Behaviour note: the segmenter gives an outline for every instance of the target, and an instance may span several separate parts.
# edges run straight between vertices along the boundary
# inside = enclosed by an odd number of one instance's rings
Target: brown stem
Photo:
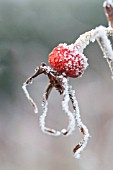
[[[46,90],[45,94],[46,98],[47,101],[49,96],[49,95],[53,87],[52,84],[49,84],[49,85]]]
[[[26,80],[26,84],[30,84],[28,83],[33,82],[31,81],[39,75],[45,73],[45,71],[43,67],[43,65],[39,66],[41,67],[37,67],[35,73]]]

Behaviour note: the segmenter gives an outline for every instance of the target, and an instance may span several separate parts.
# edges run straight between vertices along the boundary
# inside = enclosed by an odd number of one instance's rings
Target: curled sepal
[[[86,147],[89,137],[90,137],[87,127],[83,124],[81,120],[79,108],[77,100],[75,96],[75,92],[76,91],[72,90],[71,86],[69,86],[69,96],[73,106],[74,112],[73,112],[76,122],[77,126],[82,134],[83,134],[83,139],[79,142],[80,143],[76,145],[73,150],[74,156],[75,158],[79,158],[80,156],[80,152],[84,150],[83,149]]]
[[[48,107],[48,101],[47,100],[51,91],[53,86],[50,84],[47,89],[45,93],[43,95],[43,100],[42,104],[43,112],[41,116],[40,117],[40,124],[41,130],[45,133],[49,134],[50,135],[58,136],[62,134],[61,133],[60,131],[53,130],[55,129],[47,128],[45,125],[45,120],[47,115]]]
[[[22,87],[23,90],[28,100],[31,104],[34,110],[34,113],[38,113],[38,109],[36,104],[32,98],[31,97],[27,89],[27,87],[31,82],[30,80],[29,83],[27,82],[24,83]]]

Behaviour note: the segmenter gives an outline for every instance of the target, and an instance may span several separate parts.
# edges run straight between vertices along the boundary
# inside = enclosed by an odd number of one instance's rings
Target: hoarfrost
[[[75,158],[79,158],[80,156],[80,152],[83,151],[83,150],[86,146],[89,138],[90,136],[87,128],[82,122],[80,117],[80,113],[78,104],[77,100],[75,96],[75,91],[71,89],[73,88],[70,86],[69,88],[69,92],[70,100],[71,100],[73,104],[74,114],[73,112],[76,122],[77,126],[79,129],[81,133],[82,131],[83,137],[83,138],[81,142],[76,146],[75,145],[74,152],[74,156]]]
[[[34,109],[34,113],[38,113],[38,109],[36,104],[30,96],[28,91],[27,88],[27,84],[25,82],[22,87],[23,90],[26,96],[30,102]]]
[[[70,100],[68,91],[69,85],[68,87],[68,82],[65,78],[64,83],[64,87],[65,89],[63,94],[64,98],[62,102],[62,108],[65,112],[69,118],[69,122],[67,130],[67,135],[69,135],[73,132],[71,131],[74,131],[75,127],[75,119],[73,114],[69,109],[69,102]],[[62,132],[64,131],[63,129]]]
[[[46,98],[46,94],[45,92],[43,96],[42,109],[43,107],[43,112],[41,116],[40,117],[40,122],[39,120],[41,129],[44,133],[46,133],[50,135],[58,136],[62,133],[59,131],[57,131],[53,129],[47,128],[45,125],[45,120],[47,115],[48,107],[48,103]]]

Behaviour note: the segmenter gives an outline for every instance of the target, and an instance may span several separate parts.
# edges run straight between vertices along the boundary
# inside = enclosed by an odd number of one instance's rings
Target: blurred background
[[[40,65],[41,62],[47,62],[49,52],[57,45],[64,42],[71,45],[79,36],[81,34],[92,29],[99,25],[108,26],[102,5],[104,0],[80,0],[23,0],[0,0],[0,170],[76,170],[113,170],[113,104],[113,83],[110,71],[101,51],[97,43],[90,44],[85,51],[85,55],[87,56],[90,65],[85,72],[82,78],[74,79],[70,79],[70,83],[76,91],[76,96],[78,100],[82,119],[84,123],[88,127],[91,137],[86,148],[81,154],[81,158],[78,160],[73,157],[72,148],[80,141],[82,136],[77,128],[73,134],[67,137],[54,137],[43,134],[39,127],[39,117],[42,111],[41,104],[42,100],[42,96],[48,84],[48,78],[43,75],[39,76],[29,88],[29,92],[38,105],[39,110],[39,114],[35,115],[24,94],[21,87],[23,83],[34,71],[35,67]],[[53,90],[49,99],[49,107],[47,120],[46,122],[47,126],[57,129],[67,128],[68,120],[61,108],[62,97],[54,90]]]

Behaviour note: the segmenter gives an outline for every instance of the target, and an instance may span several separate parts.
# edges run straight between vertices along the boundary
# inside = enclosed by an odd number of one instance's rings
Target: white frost
[[[34,113],[38,113],[38,109],[36,104],[30,96],[28,91],[26,87],[27,87],[27,84],[25,82],[22,87],[23,90],[26,96],[30,102],[34,109]]]
[[[105,57],[109,65],[110,69],[112,73],[113,76],[113,66],[109,64],[112,64],[110,63],[109,62],[109,58],[113,63],[113,52],[112,47],[110,41],[107,36],[109,36],[107,35],[113,36],[113,29],[104,27],[105,26],[100,26],[96,28],[91,30],[91,31],[85,33],[81,35],[80,36],[76,41],[75,44],[76,49],[81,53],[83,54],[84,49],[88,46],[86,45],[89,45],[90,42],[94,42],[96,39],[99,44],[102,50],[104,57],[104,59]],[[113,2],[113,1],[109,1],[110,3]]]
[[[68,85],[68,81],[65,77],[64,79],[64,87],[65,89],[63,94],[64,98],[62,102],[62,108],[65,112],[69,118],[69,122],[67,130],[67,134],[65,135],[69,135],[74,131],[75,127],[75,119],[73,114],[69,109],[69,102],[70,100],[68,90],[69,86]],[[62,130],[62,134],[64,131],[65,130]]]
[[[48,107],[48,103],[46,99],[46,93],[44,93],[43,98],[42,106],[43,110],[43,112],[41,116],[40,117],[40,122],[39,120],[41,129],[44,133],[46,133],[50,135],[57,136],[61,135],[61,132],[59,131],[57,131],[53,129],[47,128],[45,125],[45,120],[47,115]]]
[[[79,158],[80,156],[80,152],[83,151],[83,150],[86,146],[90,135],[89,134],[87,127],[83,124],[80,117],[80,113],[78,104],[77,100],[75,96],[75,91],[71,89],[73,88],[70,86],[69,89],[70,99],[72,100],[74,111],[74,115],[76,122],[77,126],[79,129],[83,134],[83,138],[81,142],[79,143],[80,147],[78,148],[74,154],[75,159],[76,158]],[[83,133],[82,131],[83,129]]]

